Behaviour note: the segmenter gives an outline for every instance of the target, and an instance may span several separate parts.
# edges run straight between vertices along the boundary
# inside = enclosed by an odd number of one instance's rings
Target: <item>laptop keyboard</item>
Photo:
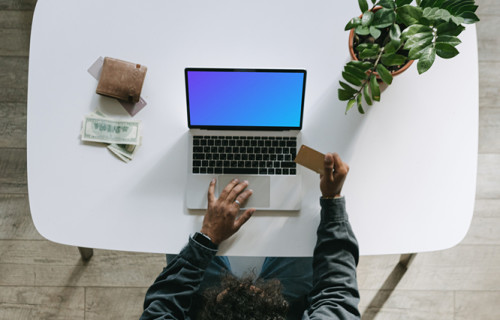
[[[270,175],[296,175],[296,164],[294,161],[296,154],[297,142],[296,137],[277,137],[233,136],[193,136],[193,174],[247,174]]]

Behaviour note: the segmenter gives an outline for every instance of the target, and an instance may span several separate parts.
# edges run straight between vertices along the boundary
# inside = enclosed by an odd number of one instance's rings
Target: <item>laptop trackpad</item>
[[[249,183],[247,189],[252,189],[253,193],[248,200],[242,207],[247,208],[266,208],[270,207],[270,180],[271,180],[269,176],[259,176],[237,175],[220,175],[217,179],[217,190],[216,194],[217,198],[219,195],[229,182],[235,178],[239,179],[241,181],[247,180]]]

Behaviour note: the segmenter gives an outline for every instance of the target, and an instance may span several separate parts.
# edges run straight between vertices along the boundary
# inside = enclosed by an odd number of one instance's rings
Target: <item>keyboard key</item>
[[[259,170],[259,174],[261,174],[266,175],[267,173],[267,169],[265,168],[260,168]]]
[[[295,175],[296,173],[296,169],[288,169],[290,170],[290,174],[291,174]]]
[[[223,168],[219,167],[217,167],[214,169],[214,173],[217,174],[222,174],[223,172]]]
[[[289,173],[289,169],[285,168],[286,169],[282,169],[282,174],[284,175],[288,175]]]
[[[194,153],[193,155],[193,159],[203,160],[204,158],[204,154],[202,153]]]
[[[280,169],[275,169],[275,174],[277,175],[281,175],[282,174],[282,170]]]
[[[193,167],[200,167],[201,165],[201,161],[199,160],[193,160]]]
[[[199,174],[200,172],[200,168],[196,167],[193,167],[193,173],[195,174]]]
[[[254,168],[223,168],[223,173],[226,174],[258,174],[258,169]]]
[[[296,164],[297,163],[293,162],[289,161],[291,162],[281,162],[281,167],[284,168],[296,168]]]

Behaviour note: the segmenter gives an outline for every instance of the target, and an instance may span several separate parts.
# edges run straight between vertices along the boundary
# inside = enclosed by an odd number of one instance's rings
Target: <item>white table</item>
[[[455,246],[466,234],[472,217],[475,194],[478,130],[478,64],[475,26],[469,26],[461,37],[460,55],[451,60],[438,59],[429,72],[419,77],[415,65],[382,94],[382,102],[374,106],[363,117],[354,110],[344,116],[345,104],[337,99],[338,82],[344,64],[349,58],[347,47],[348,33],[343,31],[345,23],[359,12],[356,1],[338,3],[330,0],[256,0],[250,1],[220,0],[216,1],[130,0],[39,0],[34,14],[30,53],[27,148],[28,152],[28,185],[32,216],[38,232],[51,241],[82,247],[175,254],[184,246],[190,233],[200,229],[203,213],[187,211],[185,204],[188,134],[183,69],[189,67],[305,68],[308,72],[302,140],[305,144],[324,152],[336,150],[352,167],[344,188],[350,220],[359,241],[361,254],[394,254],[439,250]],[[143,121],[143,144],[131,164],[122,163],[103,148],[81,144],[79,134],[83,117],[98,107],[122,117],[125,113],[117,101],[95,95],[96,81],[85,71],[100,56],[109,56],[144,64],[149,68],[142,94],[149,105],[134,117]],[[316,238],[315,232],[319,221],[319,177],[303,169],[303,206],[300,212],[259,212],[232,238],[222,245],[220,254],[249,256],[311,256]]]

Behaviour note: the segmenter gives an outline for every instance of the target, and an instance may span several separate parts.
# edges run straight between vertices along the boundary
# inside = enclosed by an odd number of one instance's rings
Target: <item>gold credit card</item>
[[[325,155],[303,144],[300,148],[294,161],[295,162],[301,165],[322,175],[324,174],[324,159]]]

